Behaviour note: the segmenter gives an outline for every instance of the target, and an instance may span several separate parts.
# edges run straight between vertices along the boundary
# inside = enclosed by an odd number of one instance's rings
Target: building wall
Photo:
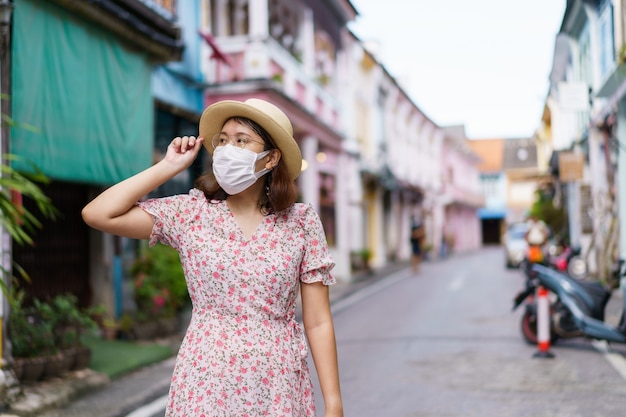
[[[485,204],[480,183],[480,174],[478,170],[478,164],[480,160],[467,145],[463,129],[452,129],[448,129],[446,139],[443,143],[441,158],[443,185],[442,189],[444,214],[441,236],[436,243],[437,253],[450,252],[463,252],[478,249],[482,242],[480,225],[477,210]],[[446,246],[442,251],[442,245]]]
[[[178,61],[172,61],[156,67],[153,73],[152,86],[152,95],[156,99],[192,113],[200,114],[203,109],[202,80],[201,62],[207,60],[207,56],[200,53],[206,51],[198,32],[200,21],[199,4],[197,0],[177,1],[177,22],[181,29],[185,48],[182,58]]]
[[[80,210],[97,191],[150,165],[152,153],[153,104],[150,94],[150,71],[154,64],[177,58],[180,52],[179,47],[167,48],[141,30],[161,34],[175,43],[177,34],[170,21],[165,18],[158,23],[152,19],[140,29],[129,23],[128,17],[138,18],[132,13],[148,13],[154,19],[155,10],[148,7],[143,11],[132,10],[118,15],[106,12],[87,2],[77,2],[70,7],[63,1],[38,2],[25,0],[16,2],[13,19],[14,53],[37,52],[31,47],[43,48],[44,53],[37,53],[39,60],[47,54],[59,60],[58,65],[41,66],[46,69],[43,75],[52,77],[55,81],[46,83],[46,98],[39,101],[43,111],[27,115],[13,114],[22,123],[27,123],[41,129],[37,133],[40,139],[51,140],[58,135],[62,139],[50,144],[67,148],[60,153],[50,152],[51,146],[40,147],[46,151],[31,162],[44,168],[46,159],[51,159],[54,170],[44,170],[46,175],[57,180],[51,186],[50,193],[61,193],[68,203],[58,217],[66,219],[55,226],[43,228],[35,240],[58,243],[68,238],[88,254],[77,259],[67,255],[48,263],[41,257],[31,257],[39,273],[32,273],[31,278],[39,290],[46,287],[46,296],[72,291],[80,297],[79,303],[105,304],[112,312],[117,302],[113,297],[114,286],[120,277],[118,268],[119,252],[115,250],[114,240],[90,229],[80,220]],[[32,95],[19,92],[20,85],[36,86],[39,81],[33,77],[28,79],[26,69],[36,67],[32,58],[22,63],[17,59],[13,63],[15,89],[10,96],[30,97]],[[36,117],[48,117],[58,111],[70,112],[70,119],[90,122],[80,128],[79,123],[59,123],[63,118],[56,118],[57,127],[54,133],[51,125]],[[42,19],[39,29],[60,27],[64,30],[53,30],[55,36],[44,36],[38,40],[34,25],[33,18]],[[86,157],[80,157],[76,146],[69,146],[71,136],[88,149]],[[86,81],[93,77],[88,89],[66,97],[75,88]],[[110,169],[106,171],[96,167],[90,158],[102,158]],[[51,285],[49,270],[54,270],[61,278],[57,285]],[[60,168],[73,171],[71,175],[64,176],[54,173]],[[74,36],[74,42],[59,41],[68,36]],[[87,282],[84,290],[75,291],[76,286]],[[134,135],[128,134],[131,126],[138,126]],[[20,135],[13,135],[14,144],[19,145]],[[141,101],[130,89],[140,90]],[[88,162],[86,170],[81,173],[80,165]],[[99,64],[94,56],[106,56]],[[63,267],[53,265],[60,260],[64,261]],[[54,45],[65,48],[62,54]],[[130,69],[143,68],[139,73]],[[26,269],[33,271],[29,265],[23,264]],[[89,118],[81,116],[81,112],[88,114]],[[89,265],[84,267],[87,257]],[[133,149],[133,144],[141,147]],[[125,67],[124,62],[132,64]]]

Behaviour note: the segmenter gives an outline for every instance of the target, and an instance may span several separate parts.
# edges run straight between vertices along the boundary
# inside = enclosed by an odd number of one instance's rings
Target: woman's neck
[[[252,190],[245,190],[245,191],[236,195],[232,195],[227,197],[226,201],[231,212],[236,215],[253,215],[261,213],[259,205],[259,197],[258,193],[251,193]]]

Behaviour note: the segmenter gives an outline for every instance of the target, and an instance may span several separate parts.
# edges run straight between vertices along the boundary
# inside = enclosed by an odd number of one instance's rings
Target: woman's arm
[[[163,160],[141,172],[109,188],[103,192],[83,208],[82,217],[89,226],[101,231],[121,236],[138,239],[149,239],[153,226],[153,217],[134,204],[153,190],[190,166],[195,159],[202,146],[203,139],[184,136],[175,138],[168,147],[167,152]]]
[[[328,286],[319,282],[313,283],[302,283],[301,288],[303,323],[318,376],[325,404],[325,417],[343,417],[343,409],[340,388],[336,344],[333,321],[330,306]]]

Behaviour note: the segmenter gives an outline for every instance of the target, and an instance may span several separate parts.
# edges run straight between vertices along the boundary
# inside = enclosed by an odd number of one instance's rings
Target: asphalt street
[[[519,270],[506,270],[502,248],[495,247],[468,254],[454,256],[444,261],[427,263],[416,277],[407,270],[389,276],[386,281],[373,285],[354,295],[354,302],[337,310],[335,317],[346,416],[443,417],[511,417],[528,416],[563,417],[626,416],[626,381],[623,376],[625,347],[617,345],[608,353],[601,352],[602,347],[583,339],[571,339],[551,346],[552,359],[536,358],[537,347],[524,342],[520,333],[521,310],[512,312],[513,298],[525,281]],[[623,300],[617,297],[611,303],[608,319],[613,319]],[[318,408],[323,411],[323,403],[318,391]]]
[[[524,342],[519,331],[521,311],[512,312],[513,297],[524,283],[520,270],[506,270],[502,248],[490,246],[474,253],[454,255],[447,259],[425,263],[417,276],[404,266],[336,290],[333,299],[345,416],[438,417],[521,417],[610,417],[626,415],[626,346],[611,346],[582,339],[573,339],[551,345],[552,359],[536,358],[537,347]],[[48,412],[44,417],[76,416],[107,417],[162,417],[169,378],[174,363],[173,359],[115,381],[107,387],[54,412]],[[611,300],[607,320],[615,320],[622,302],[618,296]],[[316,387],[318,415],[323,416],[322,395]]]

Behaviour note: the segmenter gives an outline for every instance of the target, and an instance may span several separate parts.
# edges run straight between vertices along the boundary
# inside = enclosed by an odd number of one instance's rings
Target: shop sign
[[[569,182],[583,179],[584,154],[578,152],[569,152],[561,151],[559,154],[559,180],[562,182]]]

